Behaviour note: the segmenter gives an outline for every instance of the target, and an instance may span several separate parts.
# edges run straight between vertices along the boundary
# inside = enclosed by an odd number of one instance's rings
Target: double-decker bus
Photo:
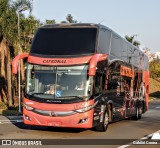
[[[33,40],[29,54],[20,54],[12,61],[12,71],[15,75],[17,73],[18,61],[27,57],[25,92],[25,96],[23,100],[23,118],[25,124],[44,126],[79,128],[94,128],[98,131],[106,131],[109,123],[127,118],[140,119],[142,115],[148,109],[149,72],[148,59],[146,55],[138,48],[134,46],[107,27],[97,24],[87,24],[80,23],[76,24],[65,24],[47,25],[40,27],[37,31]]]

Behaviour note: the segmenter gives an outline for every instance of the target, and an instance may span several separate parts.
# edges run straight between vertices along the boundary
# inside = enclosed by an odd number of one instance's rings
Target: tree
[[[145,53],[150,52],[150,49],[148,47],[144,47],[146,48],[143,48],[144,52]]]
[[[125,38],[125,39],[134,45],[134,46],[139,47],[140,46],[140,42],[135,40],[134,41],[135,37],[136,36],[138,35],[134,35],[130,36],[126,35]]]
[[[151,78],[155,79],[159,79],[160,77],[160,60],[158,59],[156,59],[151,62],[150,63],[150,74]]]
[[[15,35],[17,23],[15,22],[16,18],[16,13],[13,8],[12,6],[11,8],[10,1],[8,0],[4,0],[0,1],[1,10],[0,17],[0,28],[2,36],[1,47],[1,76],[7,84],[7,89],[6,96],[8,99],[8,105],[11,106],[12,106],[12,97],[11,74],[11,64],[10,51],[10,47],[16,39],[16,35]],[[4,89],[3,87],[3,89],[2,92]]]
[[[27,10],[29,10],[30,14],[33,8],[32,1],[34,0],[15,0],[17,1],[11,0],[10,5],[12,7],[16,10],[13,11],[17,12],[15,11],[19,10],[24,7],[27,6]],[[21,10],[21,12],[22,12],[22,11]]]
[[[33,16],[31,14],[28,18],[22,17],[20,22],[21,30],[21,44],[23,52],[29,52],[30,46],[35,33],[37,29],[40,25],[40,21]]]
[[[16,12],[19,8],[25,6],[23,5],[27,5],[29,9],[31,5],[30,3],[32,2],[29,0],[19,0],[15,1],[11,0],[1,0],[0,3],[0,33],[2,37],[1,46],[1,76],[7,83],[7,91],[6,95],[8,99],[8,106],[12,106],[13,102],[12,93],[12,87],[14,87],[10,84],[12,84],[11,65],[11,50],[14,46],[18,44],[18,35],[17,24],[18,20]],[[5,66],[6,64],[6,68]]]
[[[66,21],[61,21],[61,23],[77,23],[77,19],[76,21],[71,14],[68,14],[66,18]]]
[[[53,18],[53,20],[49,20],[47,18],[45,24],[56,24],[56,22]]]

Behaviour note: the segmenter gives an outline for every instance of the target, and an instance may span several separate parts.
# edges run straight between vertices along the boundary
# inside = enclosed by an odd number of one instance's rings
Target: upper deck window
[[[96,38],[97,28],[40,28],[37,32],[33,41],[30,53],[32,54],[47,55],[60,55],[62,56],[67,55],[71,55],[88,54],[95,53]]]

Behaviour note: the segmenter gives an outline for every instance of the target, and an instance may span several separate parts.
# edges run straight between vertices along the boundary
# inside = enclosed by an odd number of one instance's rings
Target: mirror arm
[[[21,59],[28,58],[29,54],[27,53],[24,53],[20,54],[13,59],[12,64],[12,74],[17,74],[18,68],[18,63]]]

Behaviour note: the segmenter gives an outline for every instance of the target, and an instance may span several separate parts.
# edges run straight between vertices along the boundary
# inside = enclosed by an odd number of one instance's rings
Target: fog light
[[[88,119],[89,118],[85,118],[83,119],[82,119],[78,122],[81,123],[85,123]]]
[[[25,119],[29,121],[31,121],[31,118],[29,116],[25,115],[24,114]]]

